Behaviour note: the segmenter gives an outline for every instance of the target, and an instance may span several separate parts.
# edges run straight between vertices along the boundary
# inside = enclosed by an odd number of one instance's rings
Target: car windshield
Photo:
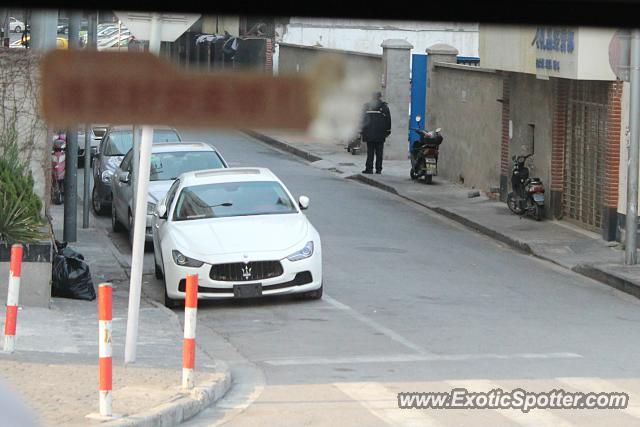
[[[181,192],[177,202],[174,217],[175,221],[202,219],[207,218],[297,213],[296,207],[284,189],[277,181],[260,181],[258,182],[237,182],[208,184],[185,187]]]
[[[182,173],[199,170],[225,168],[217,152],[209,151],[183,151],[181,152],[172,152],[156,153],[152,154],[151,158],[150,181],[175,180]]]
[[[120,131],[115,131],[110,133],[109,138],[104,150],[104,156],[123,156],[131,149],[133,144],[132,131],[130,130],[124,130]],[[170,129],[164,130],[154,130],[153,143],[163,142],[180,142],[180,138],[176,132]]]

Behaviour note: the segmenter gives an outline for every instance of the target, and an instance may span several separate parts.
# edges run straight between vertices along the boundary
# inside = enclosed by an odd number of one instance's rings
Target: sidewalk
[[[548,220],[539,222],[527,217],[522,218],[510,212],[505,203],[494,200],[485,194],[472,198],[467,197],[470,189],[446,181],[442,178],[436,177],[432,186],[412,181],[409,176],[409,160],[385,160],[382,175],[364,175],[359,172],[364,168],[365,154],[353,155],[347,152],[342,143],[314,140],[305,135],[285,132],[245,131],[252,137],[295,154],[310,161],[313,166],[335,172],[347,179],[354,179],[396,194],[434,211],[492,238],[496,239],[524,252],[549,261],[640,298],[640,265],[624,266],[624,251],[618,242],[604,242],[599,235],[562,221]]]
[[[177,314],[145,296],[144,284],[140,310],[140,319],[136,363],[124,365],[124,349],[128,303],[128,261],[111,242],[104,228],[78,228],[77,241],[68,246],[84,255],[89,264],[96,293],[99,282],[110,282],[113,286],[113,413],[122,417],[103,425],[175,425],[193,416],[223,396],[230,387],[230,371],[226,365],[197,350],[196,359],[196,388],[190,393],[181,391],[183,331]],[[33,411],[43,426],[60,426],[101,425],[99,421],[87,419],[86,415],[98,412],[98,320],[97,299],[91,302],[59,298],[52,298],[50,309],[22,307],[18,314],[16,352],[12,354],[0,353],[0,378],[16,391]],[[63,206],[52,206],[53,228],[57,239],[61,241]],[[4,326],[5,308],[4,303],[0,309],[0,327]],[[7,278],[0,278],[0,283],[4,283]]]

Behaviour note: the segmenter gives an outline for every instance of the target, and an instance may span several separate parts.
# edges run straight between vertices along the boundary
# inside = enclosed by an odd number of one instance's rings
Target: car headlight
[[[314,246],[313,241],[309,241],[302,249],[288,256],[287,259],[290,261],[296,261],[308,258],[313,255],[314,250]]]
[[[154,212],[156,208],[156,204],[151,202],[147,202],[147,213],[148,215],[152,215]]]
[[[187,257],[177,250],[173,250],[172,255],[175,263],[180,266],[197,268],[202,266],[205,262],[200,261]]]
[[[114,174],[114,171],[108,170],[106,170],[102,172],[101,177],[103,183],[109,183],[111,179]]]

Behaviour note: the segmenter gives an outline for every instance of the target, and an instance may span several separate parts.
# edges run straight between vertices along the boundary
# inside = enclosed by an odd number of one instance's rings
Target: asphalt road
[[[640,353],[640,302],[603,285],[515,251],[394,196],[340,177],[239,134],[183,131],[186,140],[203,140],[217,146],[232,166],[263,166],[272,169],[287,185],[295,196],[306,195],[312,200],[307,215],[319,231],[323,242],[325,297],[319,301],[300,301],[293,298],[275,298],[258,301],[201,302],[198,313],[197,338],[199,346],[210,355],[231,363],[235,384],[225,399],[187,424],[191,426],[336,425],[344,426],[411,425],[465,426],[540,425],[637,425],[640,421],[640,364],[636,355]],[[397,392],[449,391],[458,386],[474,392],[501,388],[507,391],[518,388],[538,392],[561,388],[568,391],[593,392],[617,391],[631,393],[629,410],[534,410],[525,414],[519,410],[402,410],[397,408]],[[148,251],[145,257],[144,293],[162,302],[162,284],[153,278],[153,256]],[[125,235],[112,236],[124,254],[129,250]],[[97,221],[110,228],[109,217]]]

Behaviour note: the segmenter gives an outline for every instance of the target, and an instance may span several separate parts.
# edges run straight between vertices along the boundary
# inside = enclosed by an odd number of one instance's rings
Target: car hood
[[[165,197],[166,194],[174,182],[173,180],[164,180],[162,181],[150,181],[148,189],[148,202],[156,204]]]
[[[309,224],[307,219],[302,213],[291,214],[261,215],[240,217],[220,218],[174,222],[175,229],[174,238],[179,250],[184,250],[186,256],[203,257],[236,253],[241,253],[245,254],[284,251],[301,249],[308,232]],[[283,258],[289,254],[282,254]]]

